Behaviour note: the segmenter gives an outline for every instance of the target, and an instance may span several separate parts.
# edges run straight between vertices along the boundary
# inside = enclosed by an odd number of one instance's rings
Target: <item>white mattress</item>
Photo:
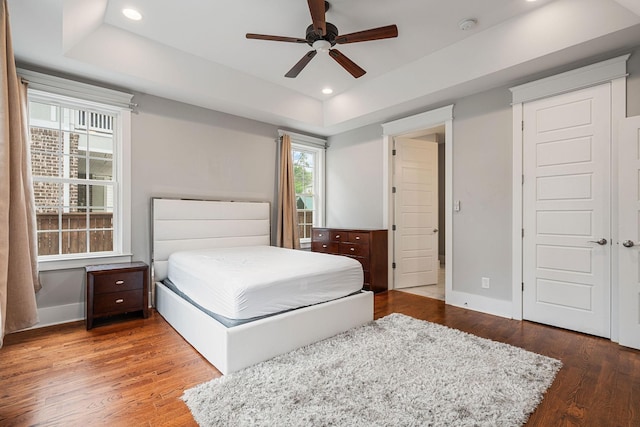
[[[207,310],[230,319],[250,319],[327,301],[348,295],[361,289],[363,284],[363,272],[360,262],[349,257],[266,246],[251,246],[177,252],[169,255],[168,278],[183,293]]]

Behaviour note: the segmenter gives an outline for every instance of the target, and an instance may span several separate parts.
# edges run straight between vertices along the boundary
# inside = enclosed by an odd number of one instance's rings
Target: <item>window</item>
[[[325,155],[324,140],[289,133],[292,140],[292,155],[294,174],[294,183],[296,194],[296,201],[298,216],[299,235],[301,246],[308,246],[311,241],[311,228],[324,226],[324,159]]]
[[[129,174],[123,165],[128,162],[128,134],[130,111],[121,107],[75,98],[31,88],[31,77],[29,83],[29,123],[31,138],[31,156],[32,176],[35,200],[38,259],[41,265],[50,261],[74,260],[101,257],[112,257],[127,256],[130,251],[129,222]]]

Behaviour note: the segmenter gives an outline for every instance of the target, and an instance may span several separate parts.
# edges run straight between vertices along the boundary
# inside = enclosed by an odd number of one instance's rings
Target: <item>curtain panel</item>
[[[1,4],[0,63],[0,199],[0,347],[3,345],[5,334],[32,326],[38,322],[35,294],[41,287],[38,278],[37,261],[35,206],[31,176],[30,143],[27,110],[27,87],[20,80],[17,74],[11,39],[8,13],[6,0],[2,0]]]
[[[295,191],[293,165],[291,150],[291,139],[289,135],[285,134],[281,138],[280,163],[279,180],[278,203],[277,234],[277,246],[296,249],[300,248],[300,244],[297,217],[297,210],[295,200]]]

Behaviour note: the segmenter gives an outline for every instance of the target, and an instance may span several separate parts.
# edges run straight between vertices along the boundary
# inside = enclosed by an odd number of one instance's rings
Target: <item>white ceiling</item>
[[[311,47],[300,44],[245,39],[247,32],[303,38],[311,20],[306,0],[8,0],[15,55],[20,63],[50,69],[134,91],[151,94],[319,135],[331,135],[375,122],[393,119],[447,102],[461,96],[500,85],[518,83],[542,71],[640,46],[640,1],[634,0],[463,0],[333,0],[326,18],[344,34],[392,24],[398,25],[399,38],[341,45],[340,51],[368,72],[356,80],[327,55],[318,54],[294,80],[283,76]],[[120,11],[125,7],[134,7],[143,14],[143,21],[128,21]],[[478,26],[464,32],[459,28],[460,21],[475,18]],[[334,89],[333,95],[323,95],[320,90],[327,85]]]

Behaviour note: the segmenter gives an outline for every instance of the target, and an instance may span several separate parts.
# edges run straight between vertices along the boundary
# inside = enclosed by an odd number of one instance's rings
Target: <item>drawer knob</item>
[[[321,237],[324,235],[321,233],[319,233],[318,236]]]
[[[340,237],[339,233],[337,236],[336,234],[336,239],[339,239]]]
[[[356,236],[355,240],[356,238],[356,240],[360,240],[360,236]]]
[[[323,248],[327,248],[327,245],[325,244],[322,245]]]
[[[351,247],[350,250],[351,251],[355,251],[355,248]]]
[[[124,301],[124,299],[118,299],[114,302],[117,304],[123,303]]]
[[[117,285],[121,285],[124,284],[124,280],[118,280],[114,283]]]

